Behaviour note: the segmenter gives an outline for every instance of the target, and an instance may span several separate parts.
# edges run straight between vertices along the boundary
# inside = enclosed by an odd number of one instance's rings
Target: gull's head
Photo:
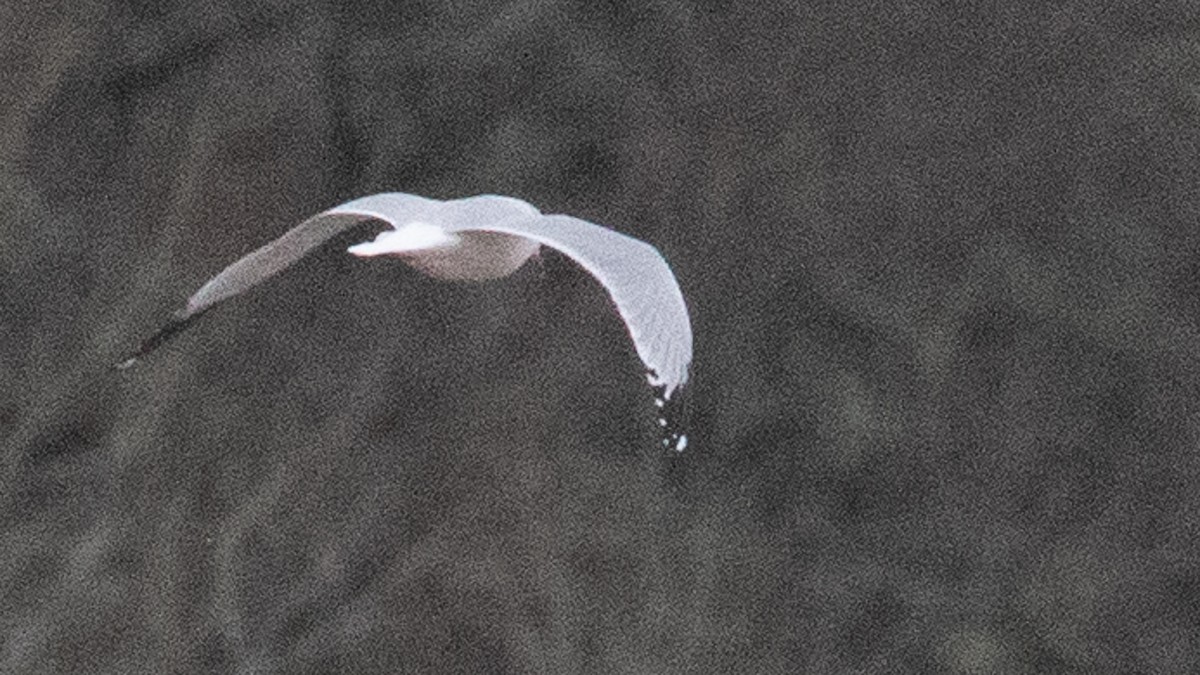
[[[349,253],[362,257],[370,257],[384,255],[407,256],[438,249],[452,248],[459,243],[459,237],[445,231],[442,227],[421,221],[413,221],[393,229],[383,231],[372,241],[358,244],[347,249]]]

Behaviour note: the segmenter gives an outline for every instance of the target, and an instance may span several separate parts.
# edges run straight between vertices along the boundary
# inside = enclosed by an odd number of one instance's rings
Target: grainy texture
[[[0,672],[993,673],[1195,672],[1200,669],[1200,188],[1200,24],[1191,2],[934,3],[651,2],[80,2],[0,6],[0,635]],[[106,369],[213,272],[312,213],[352,197],[389,189],[446,198],[494,191],[610,225],[659,246],[677,272],[696,321],[692,445],[680,456],[659,455],[637,359],[599,286],[553,255],[501,283],[443,284],[396,265],[352,259],[342,240],[210,315],[144,364],[119,374]]]

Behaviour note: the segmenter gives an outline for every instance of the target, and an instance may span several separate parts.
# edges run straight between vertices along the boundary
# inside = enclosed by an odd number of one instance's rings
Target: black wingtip
[[[125,370],[133,366],[139,360],[149,354],[190,325],[202,312],[189,315],[184,310],[173,315],[171,319],[150,336],[133,352],[124,359],[113,364],[112,369],[120,371]]]
[[[665,395],[666,387],[659,386],[653,388],[655,393],[655,403],[657,410],[657,422],[660,429],[660,442],[663,449],[675,454],[682,453],[688,446],[689,441],[687,431],[691,423],[690,389],[685,386],[676,388],[669,399]]]

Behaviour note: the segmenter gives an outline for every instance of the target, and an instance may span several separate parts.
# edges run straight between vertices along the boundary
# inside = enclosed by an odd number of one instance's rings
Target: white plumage
[[[280,271],[337,234],[366,219],[377,219],[392,226],[372,240],[348,248],[354,256],[394,256],[436,279],[475,281],[502,278],[518,269],[543,245],[565,254],[594,276],[607,290],[626,325],[638,355],[648,368],[650,384],[663,388],[664,401],[687,382],[692,354],[692,333],[688,312],[676,279],[660,253],[650,245],[601,226],[565,215],[545,215],[523,200],[487,194],[447,202],[403,193],[383,193],[350,201],[313,216],[274,241],[239,259],[202,286],[168,324],[146,341],[136,353],[118,366],[127,368],[216,303],[239,294]],[[677,434],[672,442],[681,451],[687,438]]]

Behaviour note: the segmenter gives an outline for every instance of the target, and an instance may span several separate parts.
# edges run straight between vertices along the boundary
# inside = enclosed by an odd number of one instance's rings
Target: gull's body
[[[598,225],[564,215],[543,215],[533,206],[516,198],[488,195],[442,201],[401,193],[383,193],[350,201],[313,216],[274,241],[236,261],[201,287],[161,330],[145,342],[137,353],[119,365],[126,367],[156,347],[214,304],[239,294],[284,269],[332,237],[366,219],[377,219],[391,226],[372,241],[349,247],[348,252],[360,256],[394,256],[436,279],[477,281],[501,278],[516,271],[544,245],[562,252],[592,274],[608,291],[631,336],[638,355],[649,370],[649,383],[662,388],[664,401],[686,383],[692,355],[692,333],[687,309],[675,277],[658,251],[650,245]],[[675,446],[682,451],[687,439],[676,434]]]

